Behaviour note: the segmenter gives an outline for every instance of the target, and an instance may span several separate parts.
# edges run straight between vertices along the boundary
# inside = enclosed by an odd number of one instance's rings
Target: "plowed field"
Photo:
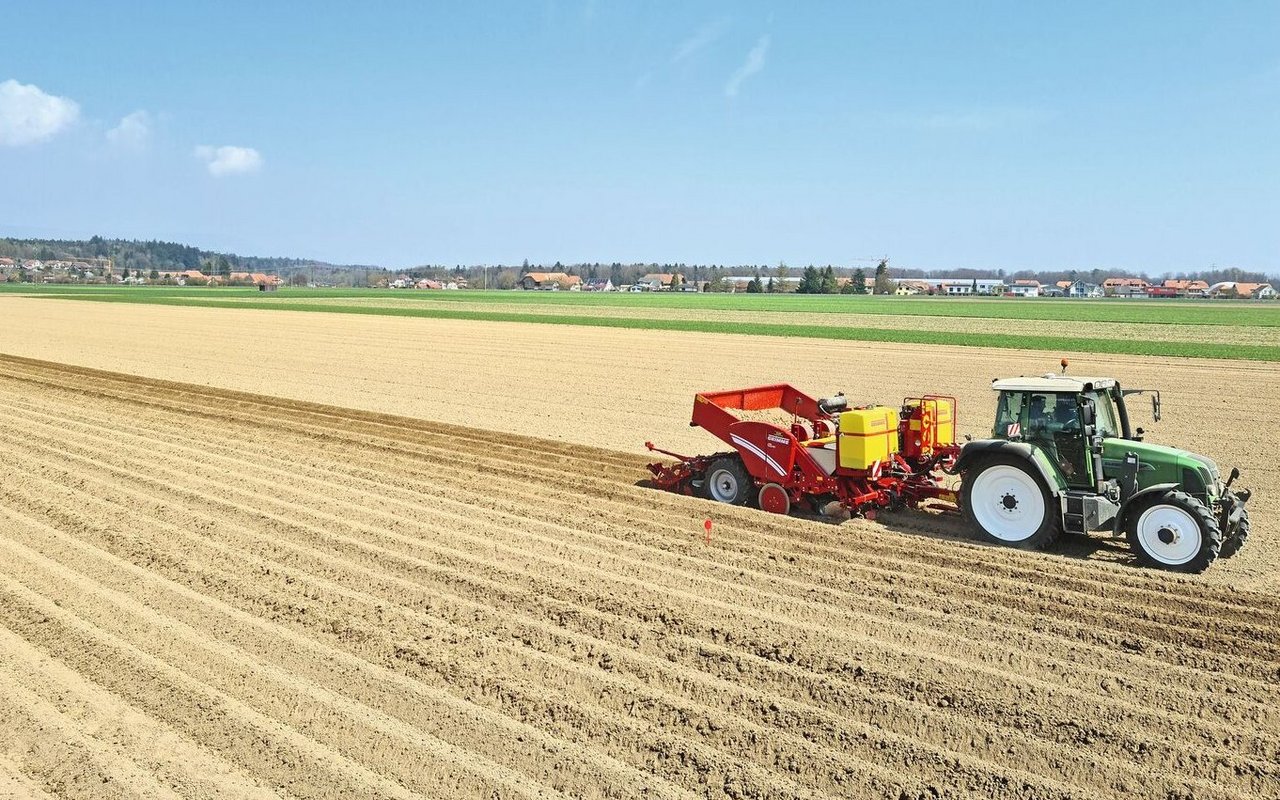
[[[694,392],[786,381],[820,395],[844,389],[856,403],[896,403],[905,395],[938,392],[959,398],[959,433],[988,436],[994,411],[993,377],[1040,373],[1056,367],[1058,355],[1027,351],[585,328],[581,327],[228,309],[181,308],[0,297],[0,352],[63,363],[458,424],[621,451],[642,452],[645,440],[684,453],[713,452],[723,444],[688,423]],[[1237,557],[1216,562],[1198,581],[1276,592],[1280,585],[1280,467],[1270,452],[1271,407],[1280,396],[1280,369],[1269,363],[1066,353],[1074,374],[1115,376],[1126,386],[1159,388],[1164,394],[1164,420],[1153,425],[1145,398],[1133,398],[1135,424],[1149,428],[1149,439],[1207,454],[1226,471],[1236,465],[1245,472],[1239,485],[1253,489],[1251,542]],[[1123,562],[1130,559],[1124,544],[1093,539],[1076,543],[1073,555]],[[941,520],[906,520],[888,524],[960,531]]]
[[[1120,566],[901,534],[867,523],[840,526],[719,507],[709,544],[700,525],[711,504],[639,488],[643,456],[498,432],[0,357],[0,794],[99,797],[725,796],[730,797],[1275,797],[1280,793],[1280,603],[1275,597]],[[902,526],[930,527],[929,517],[909,516]]]

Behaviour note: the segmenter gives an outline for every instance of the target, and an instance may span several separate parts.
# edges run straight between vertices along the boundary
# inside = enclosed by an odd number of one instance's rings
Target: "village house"
[[[899,296],[909,296],[929,293],[931,287],[928,281],[908,279],[897,280],[897,287],[894,293]]]
[[[681,275],[670,273],[651,273],[643,276],[632,287],[632,291],[655,291],[674,290],[678,288],[681,281]]]
[[[1104,292],[1101,287],[1078,278],[1077,280],[1064,280],[1056,282],[1055,287],[1058,291],[1056,296],[1079,298],[1102,297]]]
[[[1175,297],[1201,297],[1206,296],[1210,288],[1206,281],[1201,280],[1167,279],[1162,284],[1163,288],[1172,289]]]
[[[1149,285],[1143,278],[1109,277],[1103,281],[1102,287],[1105,295],[1123,297],[1146,296]]]
[[[1007,288],[1006,293],[1013,296],[1022,297],[1040,297],[1042,289],[1039,281],[1027,279],[1019,279],[1013,281]]]

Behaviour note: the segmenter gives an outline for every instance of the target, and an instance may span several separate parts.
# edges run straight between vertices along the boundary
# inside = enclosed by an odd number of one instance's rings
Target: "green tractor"
[[[1217,558],[1231,557],[1243,547],[1249,533],[1248,490],[1232,491],[1231,486],[1241,473],[1234,467],[1225,483],[1211,459],[1180,449],[1143,442],[1143,428],[1132,429],[1125,397],[1149,392],[1154,420],[1160,420],[1160,393],[1147,390],[1125,390],[1112,378],[1082,378],[1064,375],[1060,374],[994,380],[991,387],[1000,394],[992,438],[965,442],[954,469],[963,475],[960,497],[961,511],[985,540],[1032,550],[1048,547],[1064,532],[1081,534],[1102,529],[1126,536],[1137,558],[1146,565],[1179,572],[1199,573]]]

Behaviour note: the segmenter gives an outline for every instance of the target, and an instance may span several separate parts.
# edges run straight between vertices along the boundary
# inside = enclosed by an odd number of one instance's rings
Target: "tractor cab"
[[[1083,534],[1103,528],[1128,537],[1133,548],[1143,562],[1167,569],[1198,572],[1219,556],[1228,557],[1240,549],[1248,535],[1247,491],[1231,491],[1238,469],[1224,482],[1217,466],[1210,458],[1176,448],[1146,443],[1142,428],[1132,429],[1125,397],[1149,390],[1124,390],[1115,379],[1068,376],[1063,374],[997,379],[991,383],[998,396],[992,439],[969,441],[963,448],[954,470],[962,474],[961,508],[983,536],[995,542],[1033,548],[1048,546],[1061,533]],[[1160,421],[1160,394],[1151,391],[1152,418]]]
[[[1129,438],[1128,417],[1124,410],[1124,397],[1115,381],[1107,378],[1077,378],[1050,374],[1042,377],[995,380],[991,386],[999,393],[993,438],[1031,443],[1044,451],[1066,485],[1076,487],[1094,487],[1101,476],[1095,473],[1091,450],[1092,439]],[[1091,425],[1085,426],[1085,417],[1091,418]]]

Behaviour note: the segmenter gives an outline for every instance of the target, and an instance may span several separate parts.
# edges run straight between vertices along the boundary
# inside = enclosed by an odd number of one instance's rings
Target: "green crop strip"
[[[435,291],[285,288],[270,297],[273,302],[300,301],[315,299],[357,299],[373,302],[389,298],[407,304],[480,303],[513,310],[525,306],[559,307],[568,315],[576,308],[646,308],[694,312],[703,310],[749,312],[848,314],[896,316],[975,318],[1042,321],[1272,327],[1280,327],[1280,301],[1071,299],[914,297],[649,293],[609,293],[485,291]],[[154,302],[156,298],[171,297],[207,302],[227,297],[267,299],[254,288],[85,286],[0,284],[0,292],[86,298],[120,295],[138,302]]]
[[[842,327],[823,325],[639,318],[584,317],[571,314],[534,314],[515,311],[484,311],[356,305],[312,305],[265,297],[254,301],[203,299],[158,293],[77,292],[72,296],[41,292],[40,297],[100,302],[137,303],[174,306],[272,310],[481,321],[571,325],[592,327],[814,338],[818,339],[1044,350],[1050,351],[1269,361],[1280,361],[1280,348],[1256,345],[1047,336],[1031,336],[985,333]]]

